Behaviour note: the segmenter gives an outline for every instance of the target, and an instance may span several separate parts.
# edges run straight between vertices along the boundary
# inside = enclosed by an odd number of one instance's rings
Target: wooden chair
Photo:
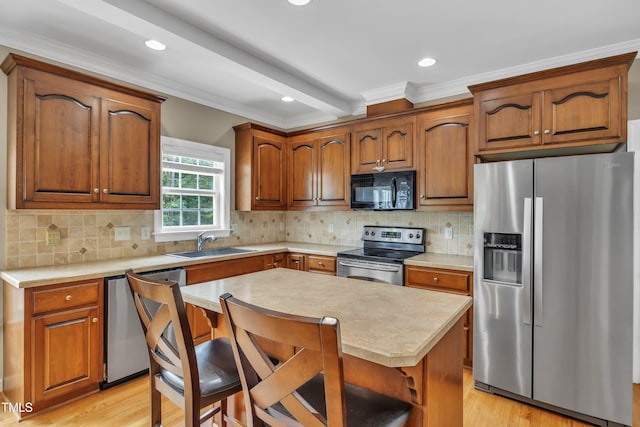
[[[149,353],[150,365],[149,373],[151,393],[151,426],[161,425],[161,393],[185,410],[185,427],[197,426],[220,412],[220,426],[226,426],[226,399],[242,389],[230,342],[225,338],[219,338],[194,346],[186,315],[185,306],[177,282],[157,281],[134,274],[131,270],[127,270],[126,275],[146,338]],[[215,404],[220,403],[201,414],[202,409]]]
[[[339,323],[337,319],[329,317],[315,318],[296,316],[269,310],[240,301],[227,293],[219,298],[228,328],[242,384],[247,412],[247,423],[249,427],[267,425],[274,427],[317,427],[326,426],[333,427],[354,426],[371,427],[394,427],[404,425],[410,413],[411,405],[344,382]],[[286,360],[275,361],[265,349],[274,342],[296,349]]]

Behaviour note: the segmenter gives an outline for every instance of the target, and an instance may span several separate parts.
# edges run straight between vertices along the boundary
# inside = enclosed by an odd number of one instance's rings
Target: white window
[[[161,141],[161,209],[155,213],[155,240],[161,242],[195,239],[200,232],[211,229],[216,237],[227,237],[230,233],[230,149],[162,136]]]

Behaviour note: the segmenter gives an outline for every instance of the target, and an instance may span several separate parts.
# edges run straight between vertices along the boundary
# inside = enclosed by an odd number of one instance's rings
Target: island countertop
[[[430,351],[472,305],[472,298],[465,296],[424,290],[278,268],[189,286],[182,289],[183,301],[220,313],[219,296],[227,292],[244,301],[266,308],[298,315],[316,317],[329,316],[337,318],[340,322],[343,353],[347,354],[389,367],[415,366]]]

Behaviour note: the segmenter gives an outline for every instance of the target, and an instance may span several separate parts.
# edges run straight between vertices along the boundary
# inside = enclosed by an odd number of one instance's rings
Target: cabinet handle
[[[545,129],[544,132],[544,134],[549,134],[550,132],[550,130],[549,129]]]
[[[439,282],[439,278],[438,277],[434,277],[433,280],[436,284],[437,283]]]
[[[98,319],[99,318],[96,317],[92,318],[92,322],[95,323],[99,322],[98,321]]]
[[[535,135],[539,135],[540,133],[541,132],[537,130],[532,133]]]
[[[71,301],[72,299],[72,294],[71,296],[70,294],[66,296],[65,299],[67,301]]]
[[[104,188],[106,189],[103,189],[103,193],[106,194],[108,194],[108,189]]]
[[[94,188],[94,193],[99,193],[99,188]]]

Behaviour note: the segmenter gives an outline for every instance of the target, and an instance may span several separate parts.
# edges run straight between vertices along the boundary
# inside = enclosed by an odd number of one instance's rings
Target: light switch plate
[[[141,240],[149,240],[151,237],[151,228],[146,226],[141,228]]]
[[[445,227],[444,230],[444,238],[448,240],[452,240],[453,238],[453,228],[451,227]]]

